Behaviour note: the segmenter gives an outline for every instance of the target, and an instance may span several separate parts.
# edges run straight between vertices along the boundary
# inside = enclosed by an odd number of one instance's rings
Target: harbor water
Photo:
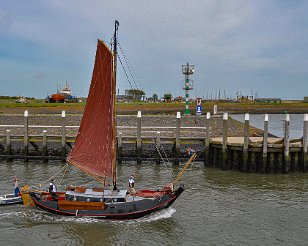
[[[270,174],[265,175],[221,170],[204,167],[202,163],[194,163],[193,167],[186,171],[182,181],[186,189],[176,202],[168,209],[140,219],[131,221],[103,221],[87,218],[63,217],[49,214],[34,208],[26,208],[21,205],[7,206],[0,206],[0,236],[5,243],[0,245],[179,245],[307,245],[308,237],[308,174]],[[60,162],[50,162],[46,164],[33,161],[26,163],[19,161],[8,163],[0,161],[0,181],[1,193],[12,193],[14,188],[13,178],[15,174],[20,180],[20,186],[27,184],[34,186],[40,184],[47,189],[48,185],[48,179],[62,168],[64,164]],[[160,188],[178,174],[183,164],[179,166],[167,165],[158,165],[151,163],[135,164],[137,163],[124,163],[118,166],[119,187],[127,187],[127,181],[131,173],[135,173],[137,189],[148,188]],[[79,185],[98,186],[95,182],[72,166],[69,172],[65,174],[61,183],[62,176],[55,178],[59,189],[63,189],[67,185]]]

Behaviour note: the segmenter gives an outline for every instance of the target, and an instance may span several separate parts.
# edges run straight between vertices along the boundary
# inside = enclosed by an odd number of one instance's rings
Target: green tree
[[[152,98],[153,96],[153,101],[156,102],[158,101],[158,95],[157,94],[153,94]]]
[[[170,94],[164,94],[164,100],[167,102],[171,102],[172,98],[172,95]]]
[[[145,92],[143,90],[135,89],[129,89],[128,91],[127,89],[126,96],[129,97],[131,99],[140,99],[142,95],[145,95]]]

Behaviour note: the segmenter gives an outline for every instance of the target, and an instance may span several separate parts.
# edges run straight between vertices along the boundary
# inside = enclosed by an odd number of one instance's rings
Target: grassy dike
[[[63,110],[67,111],[67,113],[83,113],[86,102],[78,103],[45,103],[44,100],[38,99],[32,100],[28,103],[16,103],[15,100],[3,99],[0,102],[0,114],[19,114],[26,110],[33,113],[42,113],[46,114],[51,113],[57,113]],[[289,102],[278,104],[265,104],[243,103],[220,103],[215,103],[218,107],[218,112],[239,113],[250,113],[254,114],[271,113],[308,113],[308,103],[298,102]],[[128,103],[117,103],[117,114],[136,114],[139,110],[143,112],[143,114],[172,114],[178,111],[184,112],[185,107],[185,103],[167,103],[161,102],[157,103],[137,102],[132,102]],[[203,112],[212,112],[213,110],[214,103],[203,103]],[[192,114],[195,114],[195,104],[190,104]]]

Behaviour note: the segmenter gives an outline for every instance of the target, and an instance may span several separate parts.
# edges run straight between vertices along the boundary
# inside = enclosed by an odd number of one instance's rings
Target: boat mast
[[[116,190],[117,190],[116,179],[116,107],[115,109],[116,103],[116,79],[117,59],[117,35],[119,23],[116,19],[115,21],[115,25],[114,36],[113,40],[114,42],[113,70],[114,74],[113,79],[113,164],[112,162],[113,170],[113,189]]]

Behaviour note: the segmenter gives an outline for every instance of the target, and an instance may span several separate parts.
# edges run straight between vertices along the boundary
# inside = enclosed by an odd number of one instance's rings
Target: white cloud
[[[39,65],[42,71],[28,76],[33,78],[42,74],[49,74],[54,83],[73,79],[72,86],[78,94],[86,95],[85,89],[92,71],[96,40],[100,38],[109,41],[113,33],[114,19],[120,20],[119,39],[146,90],[150,95],[156,92],[160,94],[170,89],[176,94],[183,94],[181,87],[182,74],[180,65],[189,62],[196,65],[196,87],[197,91],[216,90],[222,88],[232,91],[236,85],[250,89],[259,80],[262,84],[271,78],[272,84],[279,83],[279,76],[286,78],[299,74],[297,84],[307,75],[305,55],[307,51],[307,19],[305,11],[307,2],[281,2],[233,0],[229,1],[134,1],[130,0],[116,1],[103,1],[99,0],[85,1],[77,0],[65,1],[51,0],[45,1],[9,2],[0,11],[0,37],[14,40],[21,46],[26,43],[32,45],[31,59],[43,62]],[[287,96],[289,91],[280,88],[272,92]],[[119,74],[120,86],[129,86],[124,81],[124,75]],[[17,62],[15,70],[26,70],[18,68],[23,62]],[[6,78],[10,77],[14,78],[15,74],[5,74]],[[2,58],[10,60],[9,54]],[[47,72],[57,70],[57,74]],[[274,74],[278,82],[272,80]],[[303,92],[298,92],[300,98]]]

